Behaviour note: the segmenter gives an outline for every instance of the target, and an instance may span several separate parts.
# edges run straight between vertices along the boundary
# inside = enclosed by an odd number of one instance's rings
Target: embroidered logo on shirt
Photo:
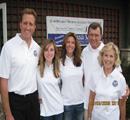
[[[35,49],[33,54],[35,55],[33,56],[37,56],[37,51]]]
[[[116,86],[117,88],[118,84],[117,80],[114,80],[112,84],[115,88]]]

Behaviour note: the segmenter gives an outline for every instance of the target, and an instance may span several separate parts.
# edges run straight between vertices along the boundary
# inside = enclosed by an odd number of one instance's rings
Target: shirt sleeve
[[[81,55],[81,59],[82,61],[81,66],[84,73],[84,68],[83,70],[84,67],[84,63],[83,65],[84,61],[83,63],[83,57]]]
[[[84,70],[85,66],[84,67],[85,59],[84,61],[85,58],[83,54],[85,54],[83,52],[85,51],[82,51],[81,57],[82,61],[83,73],[84,75],[85,73],[85,68]]]
[[[120,66],[116,68],[119,72],[122,72],[122,70],[121,66]]]
[[[96,81],[96,75],[93,73],[89,82],[88,81],[88,85],[91,91],[96,92],[96,83],[97,79]]]
[[[126,81],[124,77],[122,76],[120,80],[120,87],[119,94],[119,98],[122,99],[122,97],[125,93],[126,95]]]
[[[1,67],[0,72],[0,77],[7,79],[9,78],[11,66],[11,60],[9,54],[10,51],[6,49],[8,48],[5,48],[8,46],[3,46],[3,48],[1,53],[1,57],[0,60],[1,58],[0,63],[0,69]]]

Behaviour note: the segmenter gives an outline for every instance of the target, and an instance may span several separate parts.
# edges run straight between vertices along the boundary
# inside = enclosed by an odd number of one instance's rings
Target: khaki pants
[[[84,109],[84,120],[87,120],[88,116],[88,110],[86,109]]]

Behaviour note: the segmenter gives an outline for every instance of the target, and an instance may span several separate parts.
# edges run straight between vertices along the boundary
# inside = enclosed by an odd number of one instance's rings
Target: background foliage
[[[128,85],[130,89],[130,64],[126,58],[122,58],[121,60],[122,62],[121,66],[122,68],[122,72],[126,80],[126,82]],[[129,118],[130,118],[130,97],[129,97],[126,103],[126,117]]]

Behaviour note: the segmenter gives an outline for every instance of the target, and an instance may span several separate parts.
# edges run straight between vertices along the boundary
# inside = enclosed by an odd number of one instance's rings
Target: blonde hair
[[[82,61],[81,58],[81,49],[79,41],[75,33],[71,32],[67,33],[63,40],[62,45],[61,58],[62,64],[65,65],[65,61],[67,52],[66,49],[66,45],[67,41],[70,36],[74,38],[75,42],[75,47],[74,54],[73,52],[74,58],[73,63],[76,67],[81,66]]]
[[[98,60],[98,61],[101,67],[102,65],[103,67],[103,61],[102,60],[103,54],[107,51],[111,50],[112,48],[115,52],[115,62],[113,67],[116,68],[114,67],[119,67],[119,66],[121,63],[119,56],[120,54],[118,47],[112,42],[110,42],[106,44],[99,53]]]
[[[44,51],[50,47],[50,45],[54,45],[54,52],[55,50],[53,61],[52,59],[53,67],[53,72],[55,77],[58,78],[59,76],[59,70],[60,72],[59,67],[59,58],[58,53],[55,42],[51,39],[47,39],[47,41],[46,39],[43,45],[42,43],[41,52],[39,58],[40,73],[41,77],[45,76],[44,75],[45,63]]]

